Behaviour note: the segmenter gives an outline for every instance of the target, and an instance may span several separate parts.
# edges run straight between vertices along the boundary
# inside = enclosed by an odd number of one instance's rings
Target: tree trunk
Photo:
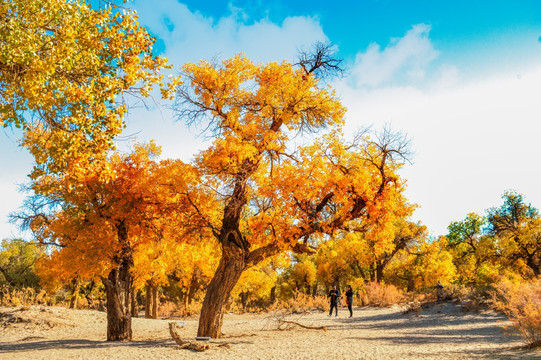
[[[199,287],[199,279],[201,275],[201,271],[199,268],[195,268],[191,278],[187,296],[188,299],[186,304],[191,305],[197,291]]]
[[[415,290],[415,284],[413,278],[409,278],[408,280],[407,287],[407,292],[411,292]]]
[[[152,320],[153,319],[157,319],[158,317],[158,308],[159,304],[158,291],[158,287],[157,285],[153,285],[151,288],[152,294],[151,313]]]
[[[123,245],[120,253],[115,260],[118,265],[111,270],[107,278],[102,280],[106,288],[107,300],[107,341],[132,341],[131,314],[133,280],[129,270],[133,267],[133,258],[132,251],[127,240],[127,230],[124,224],[119,224],[117,229],[119,240]]]
[[[232,290],[238,281],[245,267],[245,251],[234,244],[228,243],[223,246],[222,256],[215,274],[208,287],[203,303],[199,321],[198,336],[208,336],[212,338],[220,338],[221,332],[223,317],[223,308],[230,296]]]
[[[241,303],[243,311],[244,312],[246,312],[248,298],[249,292],[242,292],[241,294],[240,292]]]
[[[139,308],[137,300],[137,292],[135,289],[135,287],[133,287],[132,290],[132,297],[131,316],[134,317],[138,317],[138,312]]]
[[[150,317],[151,319],[151,311],[152,297],[152,293],[150,285],[147,283],[146,287],[145,302],[145,318],[149,319]]]
[[[158,311],[158,286],[154,285],[153,281],[149,281],[146,285],[145,311],[145,318],[150,319],[157,319]]]
[[[315,298],[317,294],[318,282],[319,281],[316,281],[312,288],[312,297]]]
[[[107,296],[107,341],[131,341],[132,337],[131,320],[131,300],[132,280],[129,271],[130,266],[128,266],[126,261],[123,261],[121,265],[110,271],[109,275],[105,284]]]
[[[276,299],[276,286],[274,286],[271,288],[270,295],[270,303],[273,304],[275,303]]]
[[[527,265],[527,266],[531,268],[535,276],[536,277],[537,277],[541,274],[540,263],[539,257],[534,254],[532,255],[528,254],[526,261]]]
[[[70,299],[69,309],[76,309],[77,307],[77,302],[79,294],[79,284],[77,280],[78,279],[73,279],[72,284],[72,294],[70,298]]]
[[[378,284],[382,282],[383,280],[383,271],[385,266],[383,262],[378,262],[376,265],[376,281]]]
[[[246,182],[249,177],[257,168],[258,163],[247,159],[243,163],[237,177],[232,194],[224,208],[222,223],[218,239],[222,249],[222,255],[217,269],[208,287],[203,303],[199,321],[198,336],[207,336],[213,338],[219,338],[221,334],[224,306],[230,298],[230,294],[246,266],[246,260],[249,254],[250,244],[241,233],[239,224],[242,210],[247,203],[246,190]]]

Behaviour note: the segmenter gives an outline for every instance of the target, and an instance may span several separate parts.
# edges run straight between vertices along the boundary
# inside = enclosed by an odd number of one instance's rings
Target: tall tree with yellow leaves
[[[396,205],[402,202],[403,183],[396,173],[404,158],[403,143],[389,132],[374,141],[363,135],[347,145],[340,131],[345,110],[330,89],[323,87],[315,74],[327,63],[317,60],[302,63],[297,68],[287,62],[257,65],[240,55],[218,65],[203,61],[198,64],[186,64],[183,69],[185,84],[177,89],[179,115],[189,122],[207,121],[206,127],[215,137],[213,144],[197,156],[195,164],[207,182],[209,188],[222,195],[223,203],[218,221],[213,221],[201,211],[201,217],[207,220],[222,249],[222,256],[206,294],[201,312],[198,336],[220,337],[224,306],[244,270],[278,253],[289,250],[300,253],[312,252],[309,241],[313,236],[347,229],[349,222],[356,219],[367,227],[381,227],[380,236],[395,218]],[[294,133],[314,131],[332,126],[331,131],[313,144],[296,150],[291,150],[289,140]]]

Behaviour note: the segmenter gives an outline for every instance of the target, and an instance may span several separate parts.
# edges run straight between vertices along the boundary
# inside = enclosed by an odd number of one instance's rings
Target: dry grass
[[[45,291],[46,290],[37,291],[32,288],[28,288],[16,289],[5,285],[0,287],[0,306],[26,306],[43,304],[50,303],[51,300]]]
[[[158,309],[158,317],[163,319],[178,318],[184,318],[193,316],[199,314],[202,306],[202,302],[193,301],[191,304],[180,304],[169,301],[164,302],[159,304]]]
[[[493,305],[495,309],[501,311],[508,316],[513,325],[504,327],[508,330],[520,334],[529,347],[541,347],[541,279],[531,283],[515,283],[507,279],[503,279],[496,285],[496,289],[492,294]]]
[[[406,298],[403,292],[402,292],[392,285],[383,284],[375,282],[372,282],[365,284],[365,298],[362,305],[367,305],[379,307],[387,307],[404,302]]]
[[[329,300],[324,296],[313,296],[305,294],[300,292],[296,292],[293,297],[287,300],[282,300],[278,301],[265,310],[272,312],[278,310],[284,310],[288,312],[297,314],[302,313],[309,310],[315,310],[324,311],[328,310],[329,304]]]

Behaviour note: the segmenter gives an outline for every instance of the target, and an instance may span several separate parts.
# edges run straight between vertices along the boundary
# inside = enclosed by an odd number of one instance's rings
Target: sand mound
[[[76,324],[71,317],[70,313],[67,309],[57,308],[51,308],[43,306],[33,306],[29,307],[7,308],[0,308],[0,327],[5,328],[18,328],[23,327],[26,329],[48,330],[57,327],[74,327]]]

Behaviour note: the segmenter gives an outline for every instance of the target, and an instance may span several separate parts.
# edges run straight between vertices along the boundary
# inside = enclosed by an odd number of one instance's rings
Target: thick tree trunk
[[[203,304],[199,321],[198,336],[208,336],[212,338],[220,338],[221,332],[223,317],[223,308],[230,296],[232,290],[238,281],[245,267],[245,251],[233,244],[228,244],[223,246],[223,252],[217,269],[207,289]]]
[[[249,255],[250,244],[241,233],[239,224],[242,210],[247,203],[246,190],[246,181],[257,168],[257,162],[246,159],[239,170],[232,194],[224,208],[222,223],[218,239],[222,249],[222,255],[217,269],[207,289],[202,308],[199,323],[198,336],[206,336],[218,339],[221,335],[221,330],[223,319],[224,306],[230,298],[230,294],[246,267],[246,260]]]
[[[119,240],[123,245],[121,252],[116,260],[118,265],[111,270],[107,278],[102,280],[106,288],[107,300],[107,341],[132,341],[131,314],[133,280],[129,270],[133,267],[133,259],[132,250],[127,241],[127,230],[123,223],[117,226]]]
[[[131,320],[131,301],[132,279],[129,270],[130,266],[124,260],[121,265],[111,271],[105,283],[107,298],[107,341],[131,341],[132,337]]]

